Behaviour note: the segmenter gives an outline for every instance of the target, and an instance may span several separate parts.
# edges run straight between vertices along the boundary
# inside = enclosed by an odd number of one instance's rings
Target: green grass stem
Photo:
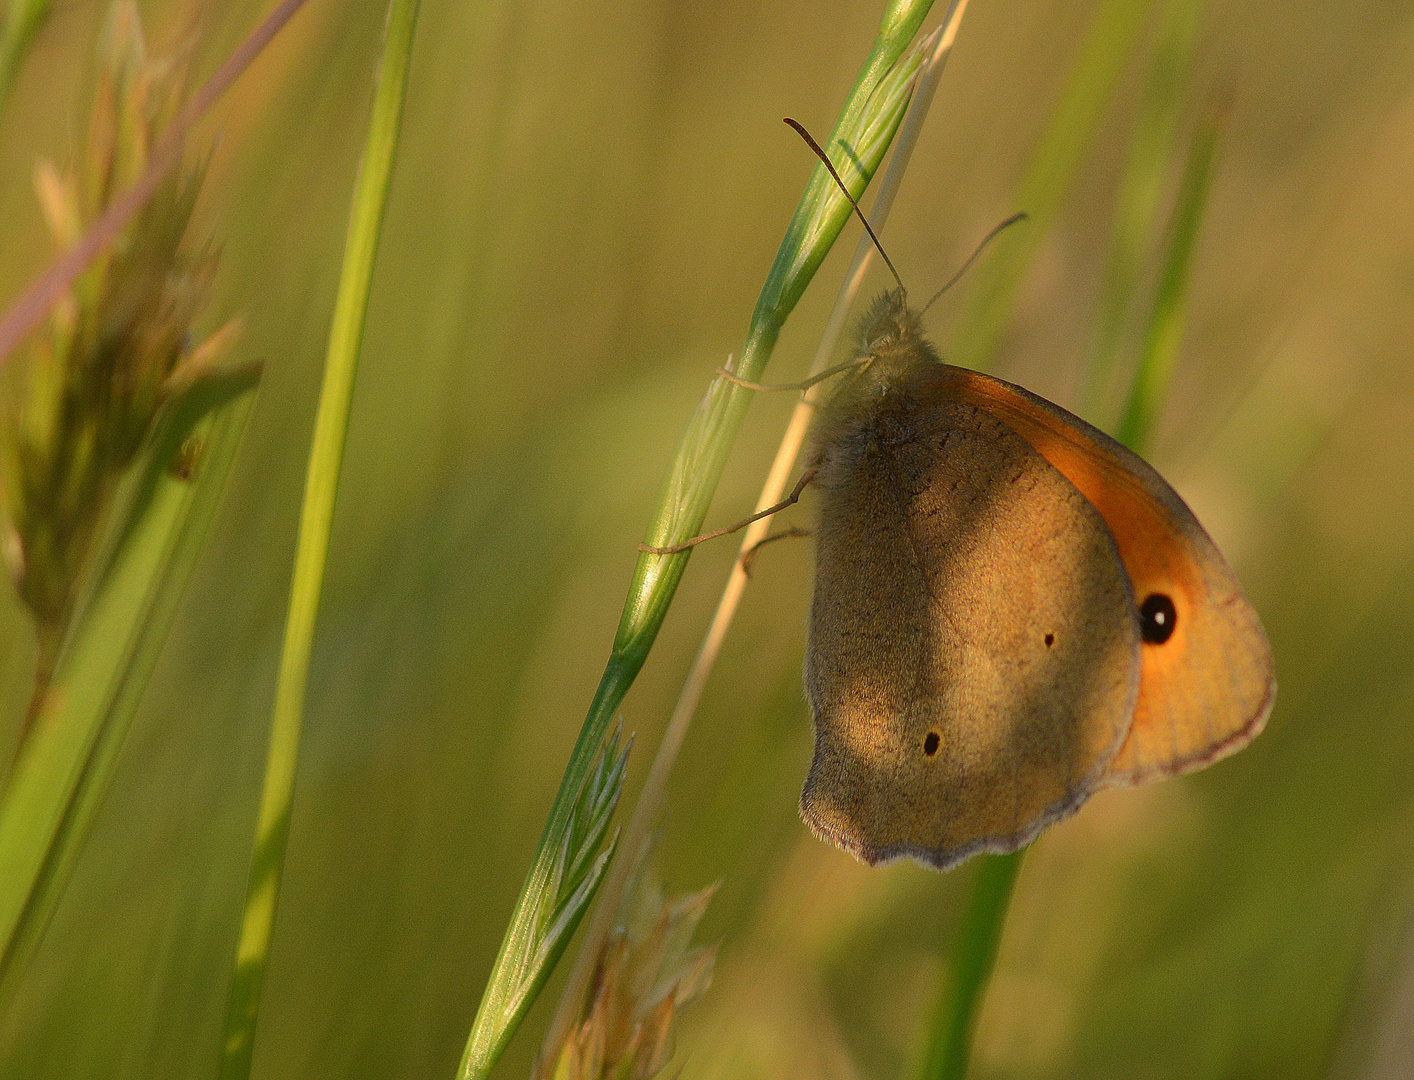
[[[747,582],[747,574],[738,562],[733,569],[661,741],[625,831],[624,846],[630,854],[611,867],[599,903],[580,946],[576,961],[542,1045],[539,1070],[542,1076],[558,1056],[589,985],[602,946],[611,929],[637,857],[657,823],[672,769]],[[966,7],[965,0],[953,0],[944,25],[925,39],[929,53],[918,73],[916,86],[867,218],[876,234],[881,232],[907,168]],[[862,235],[815,355],[810,374],[815,375],[831,363],[837,341],[876,249],[867,233]],[[760,510],[778,503],[803,442],[819,387],[804,395],[789,423],[756,506]],[[763,518],[746,531],[741,547],[744,552],[765,536],[771,522]]]
[[[284,859],[310,659],[351,402],[383,216],[395,158],[419,0],[391,0],[368,137],[356,179],[305,486],[285,633],[271,723],[271,732],[248,887],[229,998],[220,1069],[221,1080],[243,1080],[249,1075],[259,1008]]]
[[[611,653],[569,761],[486,988],[459,1072],[462,1080],[487,1075],[524,1014],[497,1013],[489,1004],[506,996],[504,985],[513,975],[516,930],[541,903],[550,868],[571,821],[572,810],[611,719],[647,657],[691,554],[687,550],[673,555],[640,554]],[[876,41],[825,147],[853,196],[859,198],[880,163],[905,113],[922,53],[904,54],[931,6],[931,0],[895,0],[887,5]],[[779,249],[752,316],[737,376],[758,382],[784,322],[853,211],[822,165],[816,166]],[[729,451],[750,402],[750,391],[719,377],[712,383],[684,433],[645,540],[652,547],[667,547],[699,533]]]
[[[990,364],[1026,270],[1069,193],[1074,177],[1137,41],[1149,7],[1145,0],[1101,0],[1088,26],[1060,98],[1010,209],[1026,211],[1030,220],[999,235],[976,270],[969,301],[961,318],[950,362],[983,371]]]
[[[128,483],[98,561],[99,570],[61,648],[50,695],[0,800],[0,1010],[5,1006],[62,893],[97,807],[107,791],[120,749],[201,548],[252,405],[256,369],[233,373],[213,395],[188,396],[165,411],[159,429]],[[187,480],[172,475],[171,463],[189,432],[202,444],[196,472]]]
[[[967,1072],[978,1013],[995,961],[1014,885],[1025,853],[1024,849],[1003,856],[985,855],[976,860],[966,909],[954,943],[948,980],[930,1025],[932,1036],[918,1073],[919,1080],[963,1080]]]
[[[1162,13],[1147,80],[1133,128],[1112,216],[1109,252],[1096,317],[1096,326],[1086,370],[1082,412],[1096,423],[1105,415],[1106,393],[1113,386],[1126,325],[1144,286],[1145,268],[1151,264],[1153,239],[1159,232],[1164,207],[1165,181],[1169,177],[1195,45],[1202,0],[1170,0]]]
[[[1159,260],[1160,272],[1146,333],[1127,404],[1115,437],[1137,452],[1148,445],[1161,403],[1166,392],[1184,331],[1188,282],[1190,277],[1193,253],[1205,210],[1226,111],[1216,106],[1205,111],[1195,132]]]

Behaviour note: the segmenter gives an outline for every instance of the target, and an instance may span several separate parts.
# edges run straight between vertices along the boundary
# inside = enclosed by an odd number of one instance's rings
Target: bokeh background
[[[401,151],[374,285],[316,646],[290,846],[254,1063],[257,1077],[449,1077],[614,630],[640,538],[679,433],[715,366],[740,345],[753,302],[813,160],[779,118],[827,131],[878,26],[878,1],[423,0]],[[1281,692],[1267,732],[1239,756],[1186,780],[1099,795],[1028,854],[980,1024],[975,1077],[1409,1077],[1414,1068],[1414,363],[1414,10],[1400,0],[1240,0],[1206,6],[1183,98],[1191,116],[1218,90],[1232,103],[1193,270],[1187,332],[1151,457],[1197,511],[1237,569],[1272,638]],[[244,314],[240,356],[266,360],[266,378],[218,518],[74,879],[0,1034],[0,1076],[204,1077],[214,1073],[259,787],[300,492],[353,175],[366,124],[384,4],[312,0],[203,127],[214,156],[199,216],[224,247],[215,320]],[[794,809],[811,742],[799,675],[811,572],[808,542],[765,551],[674,778],[659,856],[672,889],[722,882],[700,936],[721,943],[716,985],[684,1016],[683,1077],[895,1078],[913,1061],[972,867],[943,876],[907,864],[871,871],[811,838]],[[886,236],[895,263],[919,292],[944,279],[1012,202],[1095,4],[1045,0],[974,0]],[[993,369],[1065,404],[1078,405],[1120,172],[1148,68],[1146,30],[1026,280]],[[51,254],[30,184],[36,158],[72,156],[103,3],[59,0],[0,116],[0,296],[12,297]],[[696,552],[656,649],[623,710],[637,736],[626,800],[632,798],[736,550],[726,542]],[[711,514],[723,522],[749,511],[792,400],[758,395]],[[852,242],[828,260],[785,332],[770,377],[803,374]],[[28,693],[34,642],[15,599],[0,590],[0,712],[13,733]],[[256,22],[266,4],[211,1],[197,12],[206,71]],[[176,41],[193,22],[188,3],[143,4],[154,44]],[[555,981],[497,1074],[522,1076],[556,994]],[[945,353],[968,280],[928,315]]]

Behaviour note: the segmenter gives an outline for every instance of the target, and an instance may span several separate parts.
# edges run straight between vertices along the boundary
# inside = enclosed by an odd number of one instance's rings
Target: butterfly
[[[1080,418],[1024,388],[940,361],[901,288],[881,296],[862,323],[859,356],[817,417],[808,474],[820,493],[815,582],[804,664],[817,744],[801,798],[801,814],[814,831],[872,865],[907,856],[941,870],[981,851],[1015,851],[1102,788],[1195,771],[1237,750],[1262,730],[1275,692],[1271,652],[1261,624],[1224,559],[1182,499],[1147,462]]]

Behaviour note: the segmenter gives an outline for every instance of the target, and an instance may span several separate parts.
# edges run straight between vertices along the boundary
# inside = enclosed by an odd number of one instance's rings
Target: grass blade
[[[271,724],[271,733],[247,894],[230,993],[220,1069],[221,1080],[239,1080],[249,1075],[256,1025],[286,845],[309,664],[353,387],[365,320],[372,273],[395,156],[419,0],[391,0],[368,137],[355,184],[345,248],[307,474],[285,634]]]
[[[105,567],[73,627],[59,659],[50,700],[8,782],[0,806],[0,1003],[6,1002],[48,921],[97,807],[107,789],[119,750],[199,553],[253,402],[253,370],[250,381],[213,410],[170,411],[135,477],[126,520],[118,514]],[[202,442],[197,474],[185,480],[173,475],[170,465],[188,431]]]
[[[988,256],[976,269],[970,302],[962,315],[950,362],[984,370],[990,362],[1026,270],[1067,195],[1079,165],[1125,65],[1133,51],[1149,5],[1142,0],[1101,0],[1068,76],[1065,89],[1017,193],[1012,208],[1027,211],[1030,220],[1023,226],[1005,231],[994,242]]]
[[[483,997],[458,1076],[464,1079],[486,1075],[513,1033],[520,1016],[488,1011],[488,1002],[505,999],[517,927],[523,926],[546,885],[556,854],[569,827],[576,798],[613,715],[642,666],[666,614],[691,552],[639,557],[609,659],[568,764]],[[922,53],[903,54],[931,6],[931,0],[895,0],[887,6],[876,41],[826,146],[853,196],[859,197],[880,163],[907,108]],[[758,382],[783,324],[852,212],[822,166],[817,166],[787,230],[754,310],[737,376]],[[750,398],[744,388],[718,377],[687,426],[645,539],[653,547],[667,547],[698,533]],[[492,1030],[501,1021],[512,1025],[503,1031]]]
[[[1086,369],[1083,414],[1095,421],[1105,415],[1105,393],[1112,387],[1125,329],[1143,285],[1143,272],[1151,257],[1152,241],[1160,229],[1165,181],[1169,175],[1195,43],[1202,0],[1169,0],[1158,28],[1155,53],[1132,133],[1112,219],[1110,246],[1096,319],[1096,328]]]
[[[1218,106],[1206,111],[1195,133],[1160,258],[1160,275],[1129,399],[1115,437],[1136,451],[1147,445],[1172,372],[1185,323],[1187,289],[1194,247],[1202,220],[1226,112]]]
[[[920,1080],[961,1080],[967,1073],[977,1015],[994,965],[1011,896],[1025,850],[1004,855],[979,857],[975,868],[966,910],[953,947],[948,983],[931,1024],[933,1036],[918,1074]]]

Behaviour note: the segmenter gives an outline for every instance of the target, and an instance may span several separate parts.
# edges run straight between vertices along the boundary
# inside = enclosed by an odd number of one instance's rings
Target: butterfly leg
[[[795,487],[787,497],[775,504],[727,527],[691,538],[678,544],[666,547],[653,547],[642,543],[638,545],[639,550],[646,553],[661,555],[672,554],[686,550],[708,540],[732,533],[758,520],[772,515],[798,502],[801,493],[814,477],[816,469],[812,467],[803,473]]]
[[[868,362],[870,358],[866,356],[852,359],[835,365],[801,382],[789,384],[765,384],[748,381],[737,376],[726,367],[719,367],[715,374],[737,385],[756,391],[804,391],[837,374],[860,366]]]
[[[775,541],[791,538],[803,538],[812,535],[809,530],[797,527],[792,527],[782,531],[766,536],[751,547],[740,556],[739,562],[744,573],[750,578],[754,561],[760,549],[766,545]]]

